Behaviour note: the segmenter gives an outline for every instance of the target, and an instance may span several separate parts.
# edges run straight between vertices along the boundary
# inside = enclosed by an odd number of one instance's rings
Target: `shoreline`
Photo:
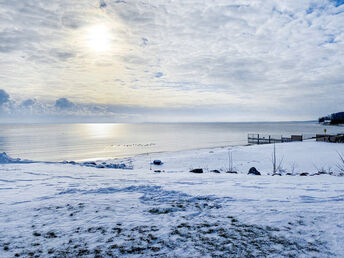
[[[169,172],[173,171],[188,172],[192,169],[198,168],[202,168],[205,173],[209,173],[213,170],[217,170],[222,173],[228,171],[228,155],[230,149],[233,160],[232,168],[240,174],[247,174],[250,168],[255,167],[264,175],[273,175],[271,156],[273,152],[274,144],[265,144],[263,145],[248,145],[226,146],[211,148],[203,148],[190,150],[152,153],[136,155],[131,157],[102,160],[94,161],[102,168],[108,165],[115,164],[126,164],[134,170],[143,172],[154,171]],[[322,174],[337,175],[342,175],[343,171],[339,170],[338,167],[340,160],[338,153],[344,153],[344,144],[338,144],[318,142],[312,140],[307,141],[284,143],[279,143],[275,144],[276,150],[277,174],[284,175],[290,174],[295,175],[305,174],[312,175]],[[152,160],[161,160],[164,164],[160,166],[151,164]]]
[[[272,169],[271,156],[273,152],[274,144],[257,145],[247,144],[245,145],[226,145],[219,147],[199,148],[177,151],[166,151],[147,153],[116,158],[92,159],[77,161],[64,161],[60,162],[42,161],[32,161],[12,159],[8,157],[10,163],[57,164],[67,164],[78,165],[81,167],[92,167],[117,170],[121,168],[139,170],[159,170],[166,171],[175,170],[188,172],[192,168],[203,168],[205,171],[218,170],[223,172],[228,170],[228,154],[230,149],[233,156],[233,169],[242,174],[247,173],[250,168],[254,167],[261,171],[263,175],[270,175]],[[303,173],[314,174],[318,173],[335,174],[339,174],[344,172],[339,170],[340,160],[338,153],[344,154],[344,144],[317,142],[313,140],[300,142],[278,143],[275,144],[276,149],[277,165],[279,166],[280,174],[299,174]],[[150,165],[154,159],[162,160],[164,164],[162,166]]]
[[[318,124],[301,122],[297,124],[288,122],[284,123],[255,123],[251,122],[243,124],[234,123],[222,124],[204,123],[200,125],[180,124],[117,124],[113,125],[89,124],[45,125],[9,126],[0,128],[4,129],[2,137],[1,150],[7,152],[10,156],[35,160],[60,162],[66,160],[83,161],[127,158],[151,153],[171,152],[247,145],[247,134],[251,132],[256,133],[263,132],[268,135],[283,135],[288,137],[292,134],[301,134],[308,135],[322,132],[324,127]],[[327,132],[333,134],[342,131],[342,127],[329,127]],[[37,131],[43,136],[38,137]]]
[[[208,150],[212,150],[235,147],[241,147],[250,146],[253,144],[239,144],[237,145],[224,145],[213,147],[208,147],[194,148],[178,150],[164,151],[158,151],[143,153],[134,155],[130,155],[116,158],[111,157],[105,158],[93,158],[89,159],[75,160],[77,162],[98,161],[99,162],[111,160],[118,160],[134,158],[144,156],[148,156],[158,154],[169,154],[194,151]]]
[[[138,154],[128,155],[124,154],[123,156],[113,157],[100,157],[81,159],[70,160],[46,161],[38,160],[26,159],[22,159],[22,157],[15,157],[11,156],[11,158],[16,159],[20,159],[29,161],[32,163],[49,163],[53,164],[55,163],[57,164],[67,162],[83,162],[94,161],[99,162],[111,160],[119,160],[133,158],[143,156],[147,156],[156,154],[171,153],[187,152],[191,151],[206,150],[220,149],[234,147],[241,147],[250,146],[253,144],[246,143],[248,144],[227,145],[222,145],[211,147],[213,146],[207,147],[202,147],[198,148],[198,147],[193,148],[176,150],[164,151],[155,151],[142,153]],[[2,153],[1,150],[0,153]]]

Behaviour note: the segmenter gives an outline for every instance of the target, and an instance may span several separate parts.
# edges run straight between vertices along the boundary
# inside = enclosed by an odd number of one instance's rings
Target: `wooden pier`
[[[292,135],[289,137],[279,136],[275,136],[259,134],[248,134],[248,144],[268,144],[277,143],[290,142],[294,142],[308,140],[314,139],[314,140],[322,142],[339,143],[344,143],[344,134],[330,135],[330,134],[298,135]]]
[[[264,144],[279,143],[288,142],[303,141],[303,135],[292,135],[289,137],[279,136],[281,137],[276,136],[257,134],[248,134],[248,143],[251,144]]]

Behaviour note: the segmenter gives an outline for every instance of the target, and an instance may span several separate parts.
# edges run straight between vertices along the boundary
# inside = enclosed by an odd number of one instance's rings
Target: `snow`
[[[12,158],[8,156],[5,152],[1,153],[0,154],[0,164],[13,163],[31,163],[31,161],[27,160],[22,160],[19,158]]]
[[[344,153],[344,144],[337,144],[314,142],[276,144],[276,153],[282,176],[272,176],[271,156],[273,151],[273,145],[229,147],[178,152],[147,154],[129,158],[103,161],[97,161],[96,164],[130,164],[133,169],[114,169],[109,167],[83,166],[78,163],[31,163],[1,162],[0,171],[0,257],[27,256],[83,256],[87,257],[124,256],[210,257],[215,256],[284,256],[313,257],[344,256],[342,241],[344,237],[344,178],[337,166],[340,161],[338,153]],[[233,165],[238,174],[228,174],[228,150],[232,153]],[[256,167],[262,176],[246,175],[250,167]],[[203,168],[204,174],[188,173],[192,168]],[[320,171],[327,174],[303,177],[298,174],[306,172],[312,175]],[[161,160],[164,164],[159,166],[151,165],[151,160]],[[209,172],[215,169],[220,170],[219,174]],[[154,173],[159,169],[162,173]]]

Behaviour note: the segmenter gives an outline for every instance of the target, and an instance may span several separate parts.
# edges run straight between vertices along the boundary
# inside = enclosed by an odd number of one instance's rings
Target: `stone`
[[[91,161],[89,162],[84,162],[83,164],[84,166],[88,166],[92,167],[97,165],[95,162]]]
[[[310,174],[306,172],[304,172],[299,175],[301,176],[308,176]]]
[[[197,174],[203,173],[203,169],[199,168],[195,169],[190,170],[191,173],[199,173]]]
[[[249,170],[248,174],[251,175],[261,175],[261,174],[255,167],[251,167]]]
[[[154,160],[153,163],[155,165],[161,165],[164,163],[160,160]]]
[[[220,173],[220,171],[215,169],[216,170],[211,170],[212,173]]]

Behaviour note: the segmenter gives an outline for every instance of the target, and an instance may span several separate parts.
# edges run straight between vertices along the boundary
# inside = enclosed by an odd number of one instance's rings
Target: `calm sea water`
[[[247,144],[247,133],[255,133],[290,136],[292,134],[308,134],[322,133],[325,127],[314,123],[180,123],[178,124],[62,124],[0,125],[0,152],[6,152],[13,157],[43,161],[81,160],[123,157],[146,153],[166,151],[174,151],[212,147],[242,145]],[[344,132],[344,127],[326,127],[329,133]]]

